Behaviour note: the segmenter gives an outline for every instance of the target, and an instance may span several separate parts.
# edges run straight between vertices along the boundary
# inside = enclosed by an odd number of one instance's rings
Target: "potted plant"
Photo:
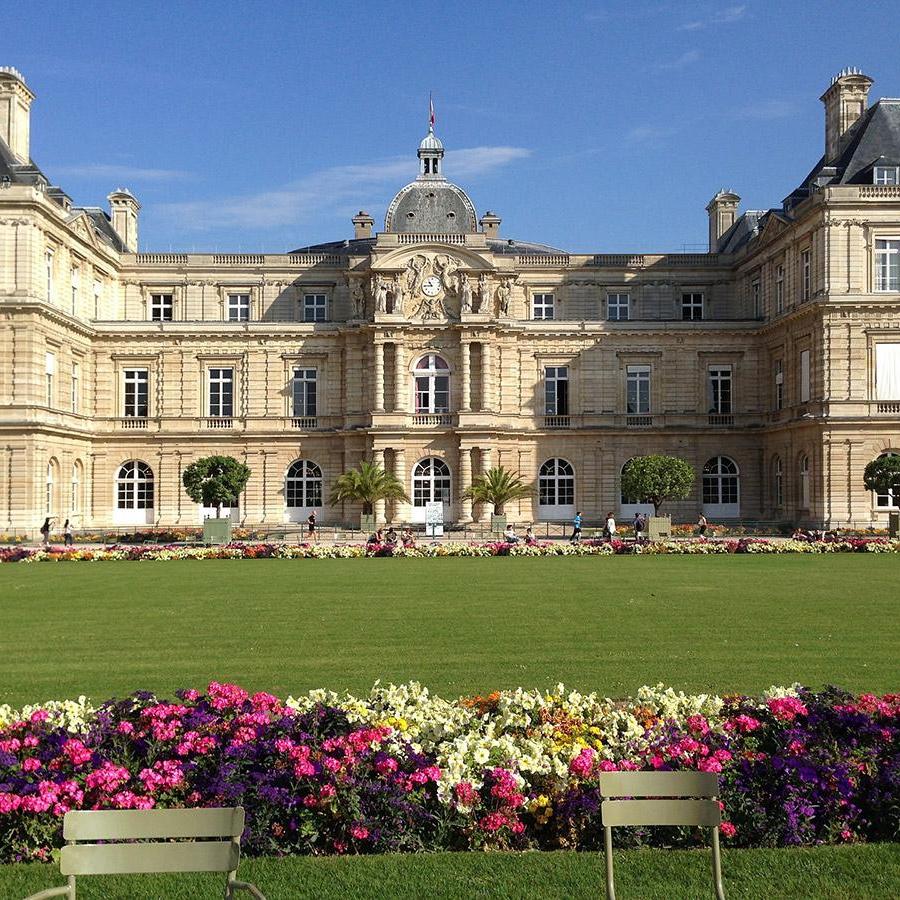
[[[696,475],[690,464],[679,458],[662,455],[637,456],[629,460],[623,468],[621,482],[621,495],[641,503],[651,503],[654,507],[654,516],[647,521],[647,532],[649,540],[659,540],[671,536],[671,516],[659,516],[659,511],[665,501],[685,499],[691,494]]]
[[[506,503],[532,495],[534,491],[534,485],[525,483],[520,476],[507,470],[502,466],[491,468],[474,480],[473,484],[462,493],[463,498],[479,502],[492,504],[491,531],[495,533],[505,532],[507,522],[503,509]]]
[[[216,518],[206,517],[203,524],[203,543],[229,543],[232,538],[232,525],[230,517],[221,518],[221,510],[224,505],[233,506],[244,489],[252,471],[233,457],[215,455],[198,460],[187,467],[183,474],[183,484],[190,499],[205,506],[216,508]]]
[[[375,530],[374,503],[379,500],[403,500],[409,502],[409,498],[405,491],[401,482],[392,474],[386,472],[380,465],[363,460],[358,467],[341,475],[336,479],[331,493],[330,502],[333,506],[345,502],[361,504],[360,529],[364,531],[371,531]]]

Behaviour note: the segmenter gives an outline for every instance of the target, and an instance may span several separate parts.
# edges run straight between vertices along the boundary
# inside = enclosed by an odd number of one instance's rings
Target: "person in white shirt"
[[[616,524],[612,511],[607,513],[605,528],[607,539],[608,541],[612,541],[615,537],[616,533]]]

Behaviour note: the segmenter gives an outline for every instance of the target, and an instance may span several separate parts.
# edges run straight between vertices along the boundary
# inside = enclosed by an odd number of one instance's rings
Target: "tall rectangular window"
[[[102,283],[99,281],[93,281],[93,288],[94,312],[93,316],[95,320],[100,318],[102,292]]]
[[[250,294],[228,294],[228,321],[236,321],[240,322],[249,321],[250,317]]]
[[[900,343],[892,343],[880,342],[875,345],[876,372],[875,377],[876,399],[880,401],[893,401],[900,400]]]
[[[801,351],[800,356],[800,368],[799,399],[801,403],[810,401],[810,351],[806,349]]]
[[[80,277],[80,272],[78,268],[73,266],[71,270],[71,313],[73,316],[77,314],[78,308],[79,287]]]
[[[761,294],[761,286],[759,278],[755,278],[751,283],[751,298],[752,314],[754,318],[758,318],[762,315]]]
[[[46,290],[46,298],[48,302],[52,302],[53,298],[53,284],[54,262],[54,250],[47,249],[45,252],[45,268]]]
[[[532,298],[532,318],[535,320],[551,320],[555,318],[555,296],[551,293],[535,293]]]
[[[79,411],[80,401],[80,363],[74,362],[72,366],[71,387],[71,411],[76,414]]]
[[[703,293],[690,292],[692,293],[682,293],[681,304],[682,320],[687,321],[697,321],[703,319]]]
[[[883,185],[896,185],[900,184],[900,167],[892,166],[875,166],[873,176],[873,183]]]
[[[875,239],[875,290],[880,291],[900,291],[900,239]]]
[[[169,294],[151,294],[151,321],[173,321],[173,316],[174,304],[173,295]]]
[[[315,417],[317,413],[317,370],[313,368],[294,368],[292,382],[292,415],[296,417]]]
[[[305,294],[303,300],[303,322],[322,322],[327,321],[327,294],[316,293],[314,294]]]
[[[568,367],[564,366],[545,367],[545,415],[569,415],[569,400]]]
[[[231,418],[233,414],[233,368],[217,368],[209,368],[208,374],[209,382],[209,417]]]
[[[123,374],[124,384],[123,396],[124,400],[123,417],[147,418],[149,413],[149,372],[145,369],[125,369]]]
[[[629,365],[626,369],[626,413],[631,414],[650,414],[650,387],[651,367],[647,365]]]
[[[714,414],[732,414],[732,373],[731,366],[719,366],[711,366],[708,371],[709,395],[709,413]]]
[[[47,351],[45,361],[46,385],[46,405],[51,408],[54,404],[55,394],[55,386],[54,382],[56,373],[56,354]]]
[[[785,268],[783,264],[779,264],[776,268],[775,275],[775,310],[776,314],[780,314],[783,310],[784,306],[784,278]]]
[[[607,319],[610,321],[627,321],[630,317],[630,295],[627,293],[611,293],[607,295]]]
[[[805,301],[810,299],[811,295],[811,258],[810,249],[801,250],[800,257],[801,281],[801,299]]]
[[[779,410],[783,409],[784,401],[784,382],[783,361],[779,359],[775,362],[774,385],[774,397],[775,409]]]

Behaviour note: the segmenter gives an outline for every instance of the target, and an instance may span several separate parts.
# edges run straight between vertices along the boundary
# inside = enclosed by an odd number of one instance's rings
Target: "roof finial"
[[[429,131],[433,133],[435,121],[435,114],[433,100],[431,91],[429,92]]]

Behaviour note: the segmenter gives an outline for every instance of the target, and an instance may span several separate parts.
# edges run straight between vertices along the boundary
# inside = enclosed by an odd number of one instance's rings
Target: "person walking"
[[[616,525],[613,513],[611,511],[607,513],[605,529],[607,540],[610,542],[616,537]]]
[[[572,543],[580,542],[582,534],[582,513],[578,510],[573,520],[573,532],[570,541]]]
[[[635,515],[633,522],[633,526],[636,543],[641,543],[643,540],[643,533],[645,529],[645,521],[643,516],[638,511]]]
[[[73,530],[69,519],[67,518],[64,523],[63,534],[64,532],[64,542],[66,547],[70,547],[73,546],[74,540]]]
[[[313,509],[307,519],[308,535],[308,539],[314,541],[316,538],[316,513]]]
[[[42,537],[42,541],[44,549],[49,548],[50,543],[51,517],[47,516],[39,530]]]
[[[704,514],[701,513],[699,517],[697,526],[698,530],[698,535],[701,537],[705,537],[707,532],[708,527],[708,523],[707,519]]]

